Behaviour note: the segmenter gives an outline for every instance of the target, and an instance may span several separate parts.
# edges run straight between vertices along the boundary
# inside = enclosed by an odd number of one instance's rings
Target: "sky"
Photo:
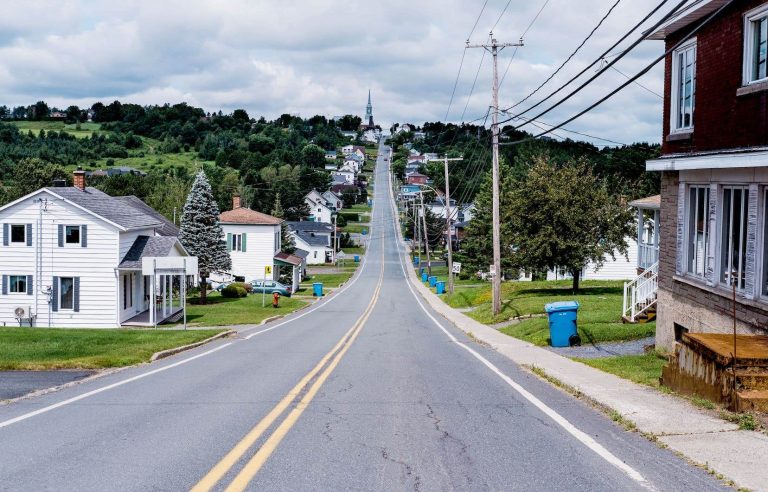
[[[492,59],[480,49],[464,49],[469,33],[473,44],[486,42],[492,26],[499,42],[516,42],[528,27],[523,48],[506,48],[499,56],[499,72],[507,74],[500,87],[500,107],[509,107],[527,95],[553,72],[588,34],[616,0],[397,0],[363,1],[321,0],[165,0],[161,1],[29,0],[6,3],[0,22],[0,105],[29,105],[41,99],[61,109],[71,104],[89,108],[95,101],[152,104],[186,102],[209,111],[244,109],[253,117],[273,118],[287,112],[303,116],[356,114],[363,116],[369,88],[376,122],[387,128],[392,122],[463,121],[482,120],[491,103]],[[621,143],[661,141],[663,73],[660,65],[638,80],[644,87],[632,84],[609,101],[570,124],[565,128]],[[519,108],[525,108],[585,67],[656,6],[657,0],[622,0],[594,36],[552,81]],[[544,123],[560,123],[628,80],[611,69],[564,105],[539,119]],[[663,52],[662,41],[644,41],[615,67],[625,74],[634,74]],[[599,143],[603,141],[558,131],[557,135],[570,136]]]

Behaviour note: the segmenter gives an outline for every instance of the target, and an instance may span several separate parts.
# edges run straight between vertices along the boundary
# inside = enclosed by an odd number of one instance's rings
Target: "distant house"
[[[334,206],[337,211],[342,210],[344,205],[342,198],[331,190],[328,190],[321,195],[325,198],[327,202]]]
[[[361,195],[360,187],[354,184],[342,183],[333,183],[330,189],[337,195],[342,196],[346,192],[351,191],[355,192],[357,196]]]
[[[335,183],[354,184],[355,182],[356,173],[349,169],[340,169],[340,170],[332,172],[331,175]]]
[[[137,169],[130,167],[111,167],[106,169],[106,172],[109,177],[122,175],[129,174],[140,176],[146,176],[146,172],[141,171]]]
[[[316,222],[330,223],[336,211],[335,206],[330,204],[317,190],[313,190],[306,195],[304,200],[309,209],[309,218]]]
[[[406,176],[406,180],[407,184],[412,184],[410,185],[416,184],[420,185],[427,184],[429,180],[429,177],[423,174],[417,172],[413,172]]]
[[[48,115],[49,119],[54,120],[63,120],[67,118],[67,114],[65,112],[59,111],[53,111]]]
[[[0,208],[1,235],[0,252],[0,323],[11,325],[66,327],[111,328],[129,325],[151,326],[178,315],[184,304],[183,292],[191,276],[197,276],[197,258],[189,255],[176,236],[176,228],[169,221],[135,197],[113,197],[86,185],[85,171],[74,172],[74,186],[42,188]]]
[[[287,222],[289,230],[295,241],[296,247],[307,252],[306,263],[310,265],[313,264],[322,264],[334,261],[334,252],[332,245],[333,226],[328,223],[324,223],[308,221]]]
[[[268,277],[273,280],[277,280],[277,273],[274,268],[275,257],[281,250],[281,224],[283,220],[242,206],[240,197],[236,194],[233,198],[233,209],[220,214],[220,223],[225,235],[228,250],[232,263],[231,275],[236,278],[241,278],[245,281],[265,279],[265,268],[270,267],[272,272]]]
[[[333,162],[329,162],[325,163],[324,168],[325,171],[333,171],[338,169],[338,165],[335,161]]]
[[[325,158],[329,160],[335,160],[337,157],[337,151],[335,150],[326,150],[325,153]]]

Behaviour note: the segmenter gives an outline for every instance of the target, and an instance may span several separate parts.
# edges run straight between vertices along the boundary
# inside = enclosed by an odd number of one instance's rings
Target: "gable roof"
[[[293,254],[294,255],[300,258],[305,259],[308,257],[309,253],[308,251],[302,249],[296,248]]]
[[[155,232],[161,236],[177,236],[179,232],[179,228],[164,216],[137,197],[133,195],[124,196],[114,197],[116,199],[138,210],[155,219],[159,222],[159,226],[155,228]]]
[[[660,195],[655,195],[643,198],[642,198],[629,202],[629,206],[637,208],[642,208],[647,209],[658,210],[660,209],[661,199]]]
[[[224,212],[220,214],[220,223],[225,224],[262,225],[280,225],[284,220],[273,216],[252,210],[248,208],[241,207],[236,209]]]
[[[143,235],[138,236],[119,264],[118,268],[125,269],[140,269],[142,266],[142,259],[146,257],[164,257],[168,256],[171,250],[177,243],[180,245],[177,237],[173,236],[148,236]]]
[[[282,251],[274,255],[274,259],[280,261],[290,264],[294,266],[300,266],[303,262],[303,258],[293,254],[286,253]]]
[[[333,226],[328,223],[312,221],[288,221],[287,224],[289,229],[293,231],[306,232],[333,232]]]
[[[53,195],[61,198],[125,230],[153,227],[161,225],[163,221],[140,210],[120,199],[109,195],[93,187],[88,187],[84,190],[74,187],[46,187],[45,190]]]
[[[330,247],[328,244],[328,238],[325,236],[318,236],[311,233],[299,231],[295,233],[297,239],[302,241],[306,244],[310,246],[321,247]]]

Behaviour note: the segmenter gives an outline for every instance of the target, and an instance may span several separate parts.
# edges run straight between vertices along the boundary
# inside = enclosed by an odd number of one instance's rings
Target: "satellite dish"
[[[14,311],[15,316],[18,318],[20,318],[24,316],[25,312],[25,310],[21,307],[17,307]]]

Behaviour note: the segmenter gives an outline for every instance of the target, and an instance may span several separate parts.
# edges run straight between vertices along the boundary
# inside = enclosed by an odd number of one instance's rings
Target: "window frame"
[[[12,246],[13,245],[21,245],[26,246],[27,242],[27,224],[15,224],[11,223],[13,224],[9,224],[8,231],[9,235],[8,244]],[[13,238],[13,232],[14,228],[21,228],[23,233],[23,237],[21,241],[15,241]]]
[[[232,238],[231,251],[242,252],[242,233],[233,233]]]
[[[730,290],[732,289],[732,284],[723,280],[724,272],[723,258],[725,253],[725,246],[724,241],[726,238],[724,228],[726,224],[725,207],[725,196],[726,190],[741,190],[743,194],[742,197],[744,224],[741,233],[744,237],[744,243],[743,248],[744,252],[743,263],[744,287],[740,288],[738,283],[735,290],[741,294],[749,294],[747,291],[746,273],[748,268],[748,261],[747,254],[749,239],[748,231],[749,225],[749,200],[750,188],[748,184],[723,184],[718,187],[718,217],[716,230],[717,236],[717,240],[716,275],[715,284]],[[733,191],[731,191],[730,207],[733,207]],[[731,230],[733,224],[729,223]]]
[[[670,134],[678,134],[693,133],[695,124],[696,92],[696,83],[697,79],[696,75],[697,61],[697,38],[694,37],[681,45],[672,52],[671,69],[670,102]],[[680,64],[678,61],[680,54],[693,48],[694,56],[692,78],[691,124],[688,126],[678,126],[678,120],[681,112],[680,103]]]
[[[755,247],[755,268],[757,289],[756,287],[757,298],[764,302],[768,301],[768,251],[765,250],[768,248],[768,185],[760,187],[758,198],[758,218],[759,222]]]
[[[712,230],[709,218],[711,215],[710,202],[711,204],[711,188],[710,184],[704,183],[687,183],[685,201],[685,213],[684,248],[683,252],[684,264],[684,272],[686,276],[705,282],[707,281],[707,271],[710,255],[711,257],[711,244]],[[691,190],[703,189],[706,199],[704,214],[705,213],[704,223],[706,238],[704,244],[703,273],[699,274],[691,271],[690,266],[691,256],[690,252],[691,240],[691,211],[692,205],[691,200]]]
[[[63,234],[64,235],[63,240],[63,247],[80,247],[82,244],[82,236],[83,238],[82,229],[82,225],[64,225]],[[68,236],[67,231],[71,228],[76,228],[78,231],[78,240],[76,243],[72,242],[68,242]]]
[[[23,275],[17,274],[8,274],[8,295],[28,295],[29,293],[28,275],[24,274]],[[22,279],[24,287],[24,291],[14,291],[14,279]]]
[[[58,311],[74,311],[75,301],[75,277],[58,277],[58,283],[59,283],[57,292],[58,298]],[[71,286],[70,290],[71,296],[71,307],[64,307],[63,303],[64,295],[64,290],[62,287],[64,279],[69,279],[71,282]]]
[[[766,76],[761,78],[754,78],[753,72],[754,68],[755,44],[754,46],[755,35],[757,31],[754,24],[762,19],[768,19],[768,4],[764,4],[745,13],[744,16],[743,63],[743,86],[747,86],[768,81],[768,60],[766,63]]]

